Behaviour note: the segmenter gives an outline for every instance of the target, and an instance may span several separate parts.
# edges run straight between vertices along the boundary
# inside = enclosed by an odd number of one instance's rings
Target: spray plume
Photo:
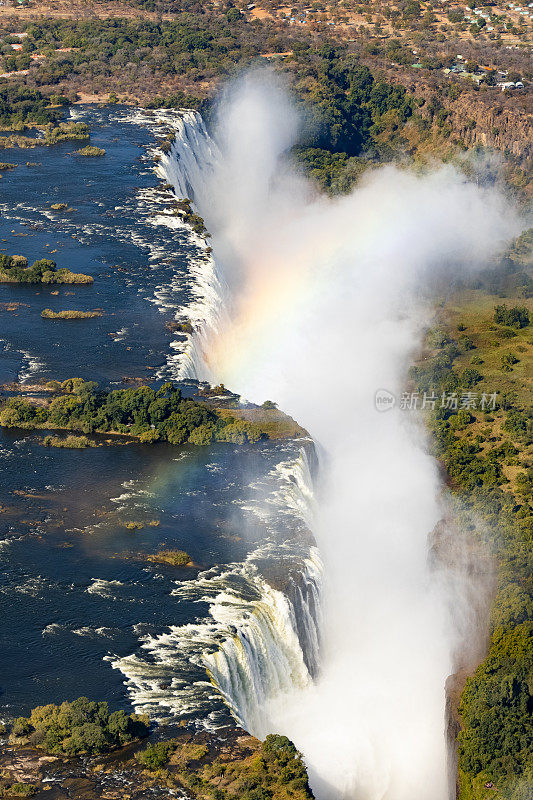
[[[497,190],[476,186],[449,165],[420,175],[389,166],[372,172],[349,196],[332,200],[318,196],[286,156],[298,133],[299,120],[287,96],[270,75],[258,71],[245,76],[227,89],[220,105],[214,139],[203,162],[197,159],[188,180],[196,205],[210,230],[221,283],[226,286],[225,311],[211,331],[205,331],[201,345],[206,360],[196,365],[200,377],[223,382],[257,402],[270,397],[308,429],[322,451],[322,477],[314,532],[325,563],[324,620],[320,677],[309,687],[269,698],[251,732],[261,736],[273,730],[288,735],[303,752],[317,798],[329,800],[444,800],[449,797],[446,763],[444,684],[453,667],[452,655],[457,642],[449,580],[428,566],[428,535],[441,516],[439,475],[414,416],[397,408],[378,414],[373,401],[378,388],[400,394],[409,362],[432,312],[428,298],[429,275],[442,279],[481,264],[518,232],[517,218]]]

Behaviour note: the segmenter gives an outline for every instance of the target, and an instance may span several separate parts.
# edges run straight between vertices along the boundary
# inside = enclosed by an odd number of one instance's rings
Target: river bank
[[[174,445],[191,444],[204,446],[217,441],[241,444],[257,442],[262,439],[277,439],[303,437],[309,436],[294,420],[280,411],[271,403],[261,407],[248,404],[243,408],[239,408],[240,397],[222,387],[215,393],[199,383],[196,392],[191,395],[189,386],[182,387],[190,393],[184,397],[181,386],[167,382],[155,389],[145,385],[134,388],[107,391],[99,389],[95,382],[75,378],[64,381],[48,381],[40,391],[34,387],[30,393],[0,398],[0,426],[25,430],[73,431],[85,434],[99,434],[124,437],[148,444],[164,440]]]
[[[308,786],[306,773],[298,753],[285,737],[269,737],[265,745],[236,726],[219,730],[216,735],[189,729],[174,730],[172,739],[159,738],[151,744],[136,742],[106,755],[90,758],[49,755],[33,748],[5,745],[0,752],[0,794],[6,800],[14,800],[21,797],[33,797],[37,800],[65,800],[74,796],[80,800],[125,800],[140,800],[148,795],[157,799],[179,795],[192,798],[216,797],[220,800],[238,800],[255,787],[268,786],[268,796],[274,800],[306,800],[313,797]]]

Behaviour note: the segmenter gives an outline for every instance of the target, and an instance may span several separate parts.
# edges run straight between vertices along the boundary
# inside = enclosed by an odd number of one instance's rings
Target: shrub
[[[509,326],[515,328],[523,328],[529,326],[530,320],[529,311],[524,307],[517,307],[517,306],[509,308],[504,304],[495,307],[494,314],[494,319],[497,323]]]
[[[428,345],[432,348],[441,348],[452,341],[448,334],[444,331],[440,329],[433,329],[428,333],[427,338]]]
[[[86,436],[79,436],[69,435],[65,438],[47,435],[43,440],[44,445],[58,448],[75,449],[83,449],[94,445]]]
[[[32,744],[50,752],[71,754],[82,753],[92,754],[105,752],[130,741],[148,735],[149,729],[149,719],[134,714],[126,716],[124,712],[114,712],[110,716],[107,703],[91,701],[83,696],[72,702],[64,702],[59,706],[51,704],[34,708],[29,718],[19,717],[13,726],[12,735],[17,738],[27,738]]]
[[[519,362],[519,360],[514,353],[507,353],[501,356],[501,364],[502,370],[509,372],[512,371],[513,365]]]
[[[265,753],[277,755],[282,754],[294,756],[298,754],[298,752],[295,746],[288,737],[276,734],[268,734],[263,745],[263,749]]]
[[[467,336],[464,336],[460,337],[459,342],[460,346],[466,351],[470,350],[475,349],[475,345],[471,338]]]
[[[22,797],[20,798],[30,797],[37,793],[37,787],[33,784],[29,783],[17,782],[7,788],[6,794],[11,797]]]
[[[151,771],[156,771],[166,766],[170,760],[172,755],[176,749],[177,744],[174,740],[158,742],[152,745],[148,745],[146,749],[136,754],[136,758],[142,766]]]
[[[63,310],[56,312],[47,308],[41,312],[41,317],[49,319],[86,319],[100,317],[104,314],[100,311]]]
[[[33,729],[31,724],[28,718],[20,717],[16,719],[16,720],[12,728],[12,734],[16,737],[25,737],[29,735]]]
[[[482,375],[475,369],[471,368],[467,368],[462,371],[461,377],[461,384],[466,388],[471,388],[477,383],[482,380]]]

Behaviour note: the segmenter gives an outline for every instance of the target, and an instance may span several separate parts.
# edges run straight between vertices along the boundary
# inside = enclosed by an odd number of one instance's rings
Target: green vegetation
[[[264,434],[259,425],[242,420],[235,420],[228,411],[223,415],[205,404],[182,398],[181,390],[168,381],[157,391],[146,386],[133,389],[106,391],[99,390],[97,384],[79,379],[69,379],[60,384],[60,393],[46,405],[36,405],[21,397],[5,398],[0,406],[0,425],[7,427],[63,429],[79,430],[84,433],[103,432],[119,433],[138,438],[143,443],[166,441],[174,445],[181,445],[187,442],[198,445],[205,445],[214,441],[242,443],[258,441]]]
[[[213,757],[204,743],[188,742],[182,743],[178,740],[167,740],[150,745],[136,756],[139,763],[147,770],[164,778],[168,786],[178,786],[195,798],[213,797],[217,800],[313,800],[301,755],[287,737],[270,734],[262,744],[249,737],[249,746],[236,758],[229,758],[227,753]]]
[[[176,740],[164,740],[148,746],[147,748],[136,755],[138,762],[146,769],[152,772],[156,772],[167,766],[172,759],[173,765],[181,769],[185,769],[204,758],[208,752],[208,748],[205,744],[199,743],[181,743]]]
[[[79,273],[74,273],[65,268],[59,269],[54,261],[47,259],[40,259],[36,261],[29,267],[26,257],[16,255],[12,256],[0,255],[0,283],[58,284],[86,284],[93,283],[92,276]]]
[[[347,193],[357,181],[363,172],[367,170],[373,163],[370,159],[351,156],[343,152],[332,152],[328,150],[319,148],[298,146],[292,150],[297,160],[303,167],[308,176],[318,184],[322,190],[332,195]]]
[[[303,91],[303,99],[317,112],[319,127],[310,144],[334,152],[342,151],[350,156],[358,156],[364,149],[383,155],[379,137],[392,122],[398,130],[413,114],[415,105],[403,86],[395,86],[376,80],[369,68],[361,64],[346,52],[345,48],[322,47],[320,51],[320,56],[307,79],[307,91]]]
[[[506,606],[504,612],[502,594],[496,607],[501,617],[501,624],[494,628],[487,657],[468,681],[462,696],[460,709],[463,727],[459,737],[461,766],[464,782],[471,776],[486,775],[502,790],[511,794],[533,780],[533,766],[532,759],[533,737],[531,717],[531,676],[533,672],[533,598],[518,584],[511,584],[505,589]]]
[[[205,226],[203,218],[191,210],[191,201],[187,198],[179,200],[175,201],[174,205],[178,216],[187,224],[190,226],[197,235],[206,238],[210,235]]]
[[[10,83],[0,84],[0,130],[15,129],[22,130],[25,126],[42,125],[57,123],[63,115],[63,110],[59,108],[50,108],[48,99],[39,90],[32,90],[22,85]]]
[[[24,54],[43,53],[46,59],[37,66],[32,64],[26,80],[40,97],[40,88],[61,93],[52,99],[68,103],[63,93],[90,89],[117,101],[116,91],[150,108],[188,107],[211,113],[205,95],[212,94],[215,84],[270,50],[290,54],[279,64],[311,124],[305,144],[296,153],[321,186],[332,192],[347,191],[360,174],[377,159],[389,160],[397,153],[416,150],[417,143],[430,137],[429,128],[443,129],[447,113],[438,98],[426,105],[430,117],[423,120],[416,113],[420,104],[404,87],[388,82],[381,68],[371,71],[360,56],[377,55],[397,63],[411,64],[413,56],[410,48],[391,38],[382,50],[362,53],[360,48],[332,39],[323,30],[319,48],[313,31],[300,26],[280,26],[267,21],[251,20],[235,8],[205,9],[201,6],[185,4],[174,19],[88,19],[81,20],[37,19],[25,24]],[[168,149],[172,143],[164,141],[161,148]]]
[[[47,308],[41,312],[41,317],[48,319],[84,319],[95,318],[103,316],[103,312],[99,311],[64,310],[57,312]]]
[[[32,137],[15,134],[5,137],[0,137],[0,147],[4,149],[13,147],[26,148],[32,148],[44,146],[50,146],[68,141],[87,141],[89,138],[89,129],[85,123],[78,123],[72,122],[64,123],[62,122],[58,124],[45,124],[37,126],[43,131],[44,136],[40,137]],[[24,130],[26,126],[22,123],[11,125],[12,130]]]
[[[84,123],[66,122],[62,122],[54,126],[49,125],[44,128],[45,135],[44,139],[44,143],[48,145],[52,145],[68,141],[87,141],[89,138],[89,127]]]
[[[179,550],[161,550],[157,554],[147,556],[148,560],[154,563],[166,564],[177,567],[186,566],[192,564],[192,559],[186,552]]]
[[[33,784],[20,782],[16,782],[3,788],[1,797],[11,797],[23,798],[32,797],[37,791],[37,787]]]
[[[260,798],[281,800],[288,797],[313,798],[308,783],[307,774],[300,754],[287,737],[270,734],[266,739],[258,753],[249,759],[230,764],[217,760],[197,771],[193,782],[189,777],[189,787],[194,790],[197,797],[201,795],[205,787],[215,782],[220,792],[219,800],[227,798],[239,798],[239,800],[252,800]]]
[[[207,106],[207,102],[197,97],[181,92],[176,92],[170,96],[164,97],[157,96],[146,103],[145,107],[149,109],[174,108],[186,108],[201,111],[205,110]]]
[[[169,331],[173,332],[177,332],[189,334],[192,334],[194,329],[190,321],[187,320],[183,322],[171,321],[166,322],[165,326]]]
[[[247,64],[250,58],[261,53],[265,42],[264,32],[256,27],[225,15],[204,14],[199,6],[182,11],[175,20],[96,18],[79,20],[57,19],[41,19],[28,22],[23,28],[28,35],[24,42],[24,53],[43,52],[47,54],[46,61],[30,71],[32,80],[37,87],[47,87],[72,85],[76,78],[87,81],[102,92],[114,91],[120,94],[143,91],[153,101],[153,107],[165,107],[168,100],[177,101],[181,106],[184,99],[197,106],[199,101],[195,91],[189,92],[187,87],[202,77],[212,80],[215,75],[227,74],[237,66]],[[160,98],[162,86],[168,86],[166,98]],[[69,52],[56,52],[65,48],[75,48]]]
[[[533,227],[523,232],[515,241],[510,251],[510,257],[514,262],[523,266],[531,266],[533,263]]]
[[[175,740],[167,740],[148,745],[146,749],[136,754],[137,761],[146,769],[152,771],[156,771],[167,765],[176,748],[176,744]]]
[[[76,154],[81,156],[88,157],[97,157],[104,156],[106,152],[105,149],[94,146],[87,146],[83,148],[76,151]]]
[[[528,309],[524,307],[513,307],[509,308],[504,304],[495,307],[494,319],[496,323],[514,328],[523,328],[528,326],[530,322],[530,318]]]
[[[47,752],[72,755],[81,753],[92,754],[103,753],[148,735],[149,729],[149,722],[147,717],[132,714],[128,715],[122,710],[110,713],[106,702],[89,701],[85,696],[71,702],[64,702],[59,706],[51,704],[33,709],[29,717],[20,717],[14,722],[10,739],[16,743],[23,743],[43,749]]]
[[[62,437],[48,436],[44,437],[43,442],[44,445],[58,448],[75,449],[84,449],[88,447],[93,446],[90,440],[85,436],[79,436],[69,435],[66,437]]]
[[[457,502],[457,517],[462,527],[482,542],[488,535],[497,561],[498,581],[492,609],[488,654],[472,676],[467,679],[460,703],[462,729],[459,735],[460,800],[484,800],[495,789],[484,785],[492,782],[500,799],[523,800],[533,779],[533,727],[531,723],[533,658],[533,541],[533,408],[531,404],[531,374],[526,371],[533,355],[533,342],[527,325],[530,313],[527,307],[498,305],[494,312],[494,297],[483,290],[464,290],[449,299],[442,314],[440,330],[427,337],[433,355],[410,372],[420,394],[433,392],[438,399],[431,418],[436,454],[446,468]],[[463,381],[469,354],[452,335],[456,329],[467,330],[483,372],[477,374],[474,392]],[[458,408],[440,407],[440,396],[456,393]],[[498,393],[494,409],[487,401],[493,391]],[[495,337],[511,329],[512,337]]]

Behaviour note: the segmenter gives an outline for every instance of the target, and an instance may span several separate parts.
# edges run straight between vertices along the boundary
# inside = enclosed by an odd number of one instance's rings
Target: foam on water
[[[259,495],[242,506],[262,521],[274,538],[252,553],[245,562],[203,572],[196,581],[180,584],[173,593],[209,605],[209,619],[196,624],[172,627],[168,633],[144,638],[141,655],[136,653],[112,663],[125,674],[133,705],[156,716],[164,709],[172,715],[191,713],[191,709],[208,708],[213,690],[203,681],[187,681],[189,665],[204,666],[238,722],[258,735],[268,733],[262,711],[264,701],[294,687],[304,688],[311,682],[319,663],[320,588],[321,564],[317,550],[304,545],[296,577],[291,574],[283,592],[273,586],[259,573],[256,562],[260,559],[274,560],[297,555],[286,542],[280,545],[276,535],[279,519],[289,515],[309,529],[312,525],[313,507],[312,479],[304,449],[298,459],[281,463],[256,487]],[[172,351],[158,377],[210,379],[204,356],[204,336],[217,330],[226,313],[223,300],[228,294],[205,242],[188,231],[197,254],[189,259],[189,300],[184,303],[182,294],[175,319],[190,322],[193,333],[179,336],[171,344]],[[147,118],[145,112],[131,112],[131,122],[150,126],[156,136],[171,128],[176,138],[170,152],[155,152],[159,176],[173,186],[176,197],[194,199],[194,191],[205,178],[205,171],[219,154],[199,114],[192,112],[162,112]],[[153,302],[166,309],[172,308],[175,288],[182,287],[182,276],[176,276],[178,287],[172,283],[155,292]],[[183,223],[165,212],[152,217],[154,225],[177,228]]]
[[[97,595],[107,598],[117,598],[117,588],[126,586],[123,582],[116,580],[109,580],[94,578],[91,584],[87,587],[86,592],[90,594]]]
[[[275,538],[282,514],[293,514],[295,527],[305,527],[313,513],[311,508],[302,514],[301,497],[312,497],[312,486],[304,484],[311,476],[303,449],[298,458],[279,463],[262,481],[250,488],[253,497],[242,505],[253,516],[267,501],[266,529],[272,534],[242,562],[217,566],[200,573],[196,579],[176,583],[171,595],[207,608],[207,616],[189,624],[172,626],[165,632],[154,635],[139,629],[141,650],[125,657],[112,659],[112,666],[123,672],[133,706],[157,719],[192,717],[200,724],[212,727],[227,722],[221,699],[225,701],[234,717],[249,730],[263,731],[266,723],[260,716],[261,699],[294,685],[305,687],[311,682],[319,660],[319,637],[321,562],[317,550],[302,539],[278,544]],[[282,592],[261,574],[261,565],[266,561],[271,565],[279,564],[277,572],[284,577],[285,585]],[[291,575],[285,575],[288,560],[294,565]],[[287,510],[287,499],[293,497]]]
[[[216,330],[226,312],[221,299],[226,293],[217,273],[215,262],[210,254],[207,241],[196,234],[172,212],[154,213],[154,204],[165,205],[169,199],[191,197],[194,181],[200,180],[201,172],[200,157],[204,163],[216,157],[217,151],[198,113],[191,111],[168,111],[148,112],[137,109],[122,116],[123,120],[148,127],[155,136],[165,138],[169,130],[174,132],[176,140],[168,154],[156,148],[148,151],[148,157],[157,159],[155,170],[161,179],[174,187],[174,192],[150,190],[138,194],[138,202],[149,207],[152,212],[151,221],[154,226],[163,226],[184,232],[191,249],[187,277],[177,273],[172,280],[158,288],[150,300],[165,310],[174,309],[177,322],[189,322],[193,329],[192,334],[181,334],[172,341],[166,364],[158,373],[156,377],[177,379],[192,378],[206,379],[210,376],[204,367],[202,339],[206,329]]]

